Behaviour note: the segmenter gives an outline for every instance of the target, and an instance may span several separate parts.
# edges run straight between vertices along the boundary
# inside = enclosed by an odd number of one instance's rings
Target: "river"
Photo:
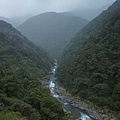
[[[72,116],[71,120],[92,120],[92,118],[91,118],[84,112],[73,104],[71,103],[73,102],[65,102],[67,101],[63,98],[62,94],[59,94],[56,89],[57,89],[56,86],[56,81],[55,72],[57,68],[57,63],[54,63],[54,67],[52,69],[50,73],[50,77],[48,82],[49,84],[49,88],[51,92],[52,95],[54,95],[52,96],[56,98],[62,103],[64,111],[65,110],[70,111],[70,112]]]

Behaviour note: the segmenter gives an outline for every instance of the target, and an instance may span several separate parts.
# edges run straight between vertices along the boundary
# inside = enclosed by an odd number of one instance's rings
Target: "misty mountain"
[[[0,119],[3,120],[9,120],[7,119],[16,120],[46,120],[46,119],[53,120],[63,120],[64,115],[63,110],[61,105],[56,99],[51,96],[49,91],[47,88],[43,88],[41,84],[41,80],[45,80],[42,78],[44,78],[50,69],[50,60],[48,56],[45,51],[44,52],[41,48],[34,44],[25,37],[18,31],[14,28],[13,29],[12,25],[0,20]],[[48,110],[50,111],[46,116],[46,111],[44,110]],[[51,116],[51,113],[55,115]]]
[[[60,12],[62,13],[58,13],[66,16],[78,16],[74,14],[75,13],[69,12]],[[79,15],[79,17],[80,17],[80,16]]]
[[[58,69],[57,73],[57,77],[59,81],[66,89],[66,90],[75,95],[78,96],[83,99],[86,99],[92,102],[98,106],[102,108],[104,114],[106,107],[114,111],[116,112],[114,113],[119,113],[120,109],[120,0],[117,0],[116,2],[105,11],[100,14],[100,15],[85,26],[74,38],[69,45],[67,49],[63,52]],[[109,115],[108,111],[107,114]]]
[[[112,3],[105,5],[101,8],[99,9],[94,9],[96,8],[92,9],[84,9],[74,10],[70,12],[70,13],[79,17],[81,17],[88,20],[92,20],[93,19],[103,12],[104,10],[108,10],[107,9],[111,4]]]
[[[31,14],[29,14],[19,17],[15,17],[9,18],[17,22],[18,24],[19,22],[19,25],[23,23],[34,15]]]
[[[74,35],[84,26],[88,23],[88,21],[84,19],[74,16],[65,15],[61,13],[49,12],[48,13],[44,13],[33,17],[28,20],[24,23],[18,27],[16,28],[19,30],[20,30],[22,34],[23,34],[27,37],[32,41],[38,45],[40,45],[40,46],[48,51],[52,57],[56,57],[60,54],[63,49],[69,42]]]
[[[19,24],[15,21],[11,19],[0,16],[0,20],[3,20],[11,24],[15,27],[17,27]]]

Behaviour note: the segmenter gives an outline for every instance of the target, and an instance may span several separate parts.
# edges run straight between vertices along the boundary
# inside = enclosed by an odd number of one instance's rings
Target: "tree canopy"
[[[45,77],[50,69],[50,61],[49,57],[45,51],[44,51],[39,47],[35,45],[31,42],[18,31],[9,24],[3,21],[0,21],[0,119],[4,120],[8,120],[8,117],[12,119],[13,120],[48,120],[62,120],[64,116],[64,112],[63,111],[62,106],[56,99],[51,96],[49,91],[47,88],[43,88],[41,84],[41,80]]]
[[[115,111],[119,112],[120,110],[120,94],[119,90],[120,80],[120,30],[120,1],[118,0],[116,2],[105,11],[96,18],[89,23],[75,36],[71,42],[63,52],[63,53],[59,62],[59,66],[57,72],[57,77],[59,81],[69,92],[73,94],[78,95],[82,98],[92,101],[92,102],[101,107],[106,107]]]

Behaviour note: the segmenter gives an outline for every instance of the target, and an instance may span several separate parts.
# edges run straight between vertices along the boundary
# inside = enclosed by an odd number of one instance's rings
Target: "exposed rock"
[[[72,104],[74,106],[78,108],[84,112],[89,116],[90,116],[92,120],[119,120],[113,116],[114,115],[110,116],[106,115],[103,113],[101,113],[97,112],[95,108],[90,108],[88,104],[80,99],[79,97],[72,96],[70,93],[66,92],[66,90],[57,83],[59,82],[56,82],[56,87],[57,93],[61,93],[59,94],[63,100],[67,102]],[[70,120],[72,120],[71,118]]]

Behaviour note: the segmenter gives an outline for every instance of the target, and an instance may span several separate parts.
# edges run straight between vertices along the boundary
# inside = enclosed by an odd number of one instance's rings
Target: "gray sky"
[[[76,9],[80,8],[78,9],[95,8],[100,8],[105,5],[111,3],[112,3],[117,0],[0,0],[0,16],[8,17],[23,16],[27,14],[39,14],[44,12],[53,11],[59,12],[70,11]]]

